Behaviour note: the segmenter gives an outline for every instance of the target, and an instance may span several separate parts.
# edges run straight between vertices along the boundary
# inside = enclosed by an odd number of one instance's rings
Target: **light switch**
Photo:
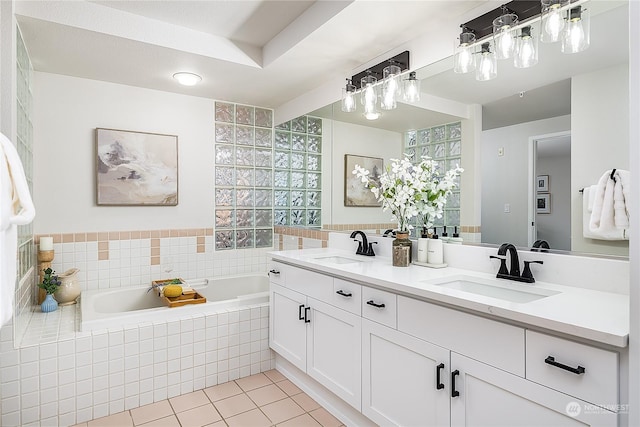
[[[504,203],[504,213],[510,213],[510,204],[506,203],[505,205]]]
[[[499,147],[498,150],[498,156],[503,156],[504,154],[504,147]]]

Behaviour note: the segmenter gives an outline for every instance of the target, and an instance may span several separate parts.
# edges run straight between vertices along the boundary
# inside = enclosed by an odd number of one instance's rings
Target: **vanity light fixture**
[[[476,70],[476,80],[481,81],[486,81],[494,79],[497,75],[497,61],[496,54],[491,49],[490,42],[486,42],[481,45],[481,51],[478,58],[478,64]]]
[[[185,86],[193,86],[197,84],[202,81],[202,77],[196,74],[188,72],[179,72],[174,74],[173,73],[173,78],[181,84]]]
[[[403,80],[403,100],[406,102],[418,102],[420,99],[420,81],[416,77],[416,71],[411,71],[407,79]]]
[[[583,51],[589,47],[590,41],[590,33],[589,29],[590,23],[589,14],[590,16],[589,10],[579,6],[570,8],[567,13],[567,20],[562,38],[561,52],[566,53],[577,53]]]
[[[396,100],[400,91],[400,86],[399,82],[401,70],[399,66],[395,65],[392,60],[389,65],[383,69],[383,80],[382,91],[381,108],[385,110],[391,110],[396,108],[397,106]]]
[[[538,60],[538,53],[537,42],[538,40],[533,33],[533,28],[529,25],[519,29],[516,41],[514,60],[514,66],[517,68],[528,68],[537,64]]]
[[[507,7],[503,6],[501,15],[493,20],[493,32],[496,54],[497,59],[507,59],[511,58],[515,50],[516,38],[516,32],[514,27],[518,24],[518,17],[515,13],[511,13]]]
[[[542,9],[541,20],[541,41],[545,43],[551,43],[559,41],[565,26],[565,21],[562,10],[562,7],[569,3],[569,0],[541,0]]]
[[[475,34],[465,26],[462,26],[462,31],[457,40],[457,44],[454,59],[454,73],[466,73],[475,70],[475,63],[474,52],[475,48],[473,44],[476,40]]]
[[[378,91],[377,78],[373,76],[371,70],[367,70],[367,75],[361,79],[361,102],[364,108],[364,115],[367,120],[375,120],[379,118],[380,114],[377,110]]]
[[[356,87],[352,83],[351,79],[346,79],[347,81],[345,88],[342,89],[342,112],[352,112],[356,111],[356,104],[355,95]]]

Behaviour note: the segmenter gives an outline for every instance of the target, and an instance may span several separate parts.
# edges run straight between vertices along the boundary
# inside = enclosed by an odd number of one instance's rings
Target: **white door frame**
[[[571,130],[532,136],[528,140],[528,219],[528,247],[532,247],[533,243],[537,240],[536,209],[536,197],[537,193],[536,188],[536,168],[537,146],[538,141],[563,137],[571,136]]]

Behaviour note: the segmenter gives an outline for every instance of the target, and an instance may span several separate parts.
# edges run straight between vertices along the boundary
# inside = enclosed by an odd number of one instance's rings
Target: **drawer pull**
[[[347,298],[352,297],[352,293],[346,293],[342,290],[338,290],[336,293],[342,296],[347,297]]]
[[[280,275],[280,271],[273,269],[272,269],[269,271],[269,275],[273,274],[276,275]]]
[[[370,305],[377,308],[384,308],[385,306],[385,304],[384,303],[378,304],[376,303],[372,300],[369,301],[368,300],[366,304]]]
[[[310,318],[309,320],[308,316],[310,309],[310,307],[306,307],[305,309],[304,316],[304,322],[306,323],[310,323]]]
[[[303,314],[303,310],[305,307],[305,305],[303,304],[299,306],[299,320],[304,320],[305,318]]]
[[[585,373],[585,368],[581,366],[574,368],[564,364],[555,361],[555,359],[553,356],[549,356],[545,359],[545,363],[546,363],[564,370],[571,372],[575,374],[580,375]]]
[[[436,388],[437,390],[444,389],[445,385],[441,382],[441,374],[442,368],[443,370],[445,366],[442,362],[440,364],[436,366]]]
[[[456,377],[460,374],[459,370],[453,370],[451,374],[451,397],[457,397],[461,394],[456,389]]]

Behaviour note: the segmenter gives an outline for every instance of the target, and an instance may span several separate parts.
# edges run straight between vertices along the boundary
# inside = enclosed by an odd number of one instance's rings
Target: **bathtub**
[[[81,293],[80,305],[81,315],[80,330],[84,332],[101,329],[119,328],[146,322],[169,321],[201,314],[212,313],[238,307],[268,303],[269,293],[269,280],[267,275],[252,274],[229,276],[215,279],[186,281],[191,286],[207,299],[206,303],[188,305],[172,308],[166,307],[155,291],[147,292],[148,286],[85,291]]]

